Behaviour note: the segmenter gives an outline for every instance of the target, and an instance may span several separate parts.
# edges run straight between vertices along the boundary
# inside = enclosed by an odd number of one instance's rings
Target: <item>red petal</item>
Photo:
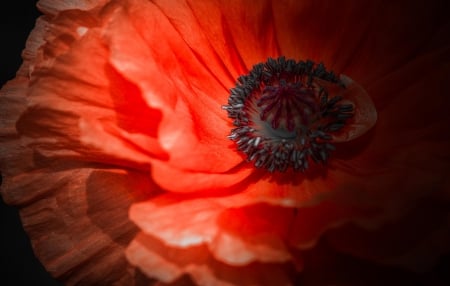
[[[217,260],[224,262],[230,265],[246,265],[254,261],[273,262],[284,262],[290,259],[290,255],[282,240],[283,233],[286,229],[286,225],[281,226],[274,223],[275,217],[267,217],[267,212],[271,208],[263,207],[255,207],[242,210],[232,210],[227,204],[232,205],[233,199],[221,198],[204,198],[189,200],[184,200],[180,197],[167,195],[142,203],[133,205],[130,211],[130,218],[147,234],[158,238],[171,246],[183,248],[205,244]],[[262,227],[246,217],[251,217],[257,219],[266,226],[273,225],[269,228]],[[291,212],[287,211],[278,213],[280,217],[289,216]],[[241,228],[237,226],[245,227],[246,233],[236,232]],[[281,229],[274,233],[273,229]],[[235,224],[234,228],[230,223]],[[266,214],[265,218],[262,214]]]
[[[369,131],[376,123],[377,119],[377,112],[373,103],[370,97],[364,89],[364,88],[350,78],[342,74],[340,78],[345,86],[345,90],[335,95],[343,96],[343,100],[339,102],[342,104],[352,104],[354,108],[354,112],[353,117],[348,120],[344,128],[335,135],[332,135],[333,142],[346,142],[357,138]]]
[[[21,146],[20,139],[15,128],[15,123],[19,116],[26,109],[26,102],[23,95],[26,91],[28,82],[26,78],[19,76],[2,87],[0,95],[0,114],[3,114],[0,118],[0,168],[5,180],[11,175],[15,175],[22,172],[27,169],[32,165],[31,150],[26,150]],[[30,155],[25,161],[25,159],[17,155],[26,152]]]
[[[277,1],[273,1],[273,11],[277,37],[282,54],[291,57],[298,59],[310,59],[319,62],[324,62],[328,67],[331,63],[333,69],[336,67],[342,68],[341,63],[345,63],[352,60],[360,47],[361,40],[365,38],[367,28],[376,20],[377,10],[377,6],[384,7],[382,4],[376,3],[369,4],[356,1],[349,1],[329,3],[317,2]]]
[[[203,63],[205,67],[215,79],[222,83],[226,90],[233,86],[238,76],[248,71],[242,62],[241,55],[234,45],[227,36],[230,31],[226,30],[227,26],[218,24],[224,21],[220,8],[217,4],[212,1],[205,2],[193,1],[154,1],[155,4],[167,18],[167,19],[176,31],[177,35],[192,52],[199,62]],[[201,79],[200,78],[192,80],[197,81]],[[226,98],[221,99],[226,101]],[[206,83],[199,83],[202,85]]]
[[[246,69],[241,71],[241,74],[245,73],[254,65],[265,60],[269,57],[276,57],[280,55],[273,19],[272,5],[271,1],[256,1],[252,2],[242,1],[187,1],[206,35],[217,50],[222,51],[225,47],[219,47],[225,45],[237,59],[233,63],[234,65],[238,64]]]
[[[364,221],[373,217],[377,218],[379,216],[379,212],[374,209],[371,209],[365,206],[363,207],[356,205],[343,204],[343,203],[338,204],[332,201],[324,201],[315,206],[300,208],[296,211],[295,218],[292,223],[289,238],[290,244],[301,249],[311,248],[313,246],[326,230],[336,227],[350,221]]]
[[[109,0],[72,0],[68,1],[48,0],[40,0],[37,5],[40,10],[46,14],[56,14],[62,11],[79,9],[80,10],[90,10],[104,5]]]
[[[351,225],[347,225],[332,231],[327,234],[328,239],[336,250],[351,254],[355,256],[380,262],[384,264],[398,266],[418,272],[425,272],[430,270],[438,260],[443,253],[448,253],[450,250],[448,243],[450,236],[448,213],[448,206],[424,199],[419,205],[408,212],[406,216],[389,222],[375,230],[367,229]]]
[[[215,173],[193,172],[181,170],[176,166],[172,166],[164,162],[154,160],[152,165],[151,172],[154,181],[167,191],[179,193],[204,192],[214,192],[233,187],[241,182],[253,172],[253,168],[250,166],[246,168],[237,168],[234,170],[224,173]],[[175,181],[174,178],[178,178]]]
[[[22,223],[31,241],[35,254],[53,276],[68,284],[94,284],[99,281],[109,284],[120,282],[131,286],[135,280],[133,267],[128,264],[124,256],[124,247],[135,235],[136,229],[127,216],[129,205],[147,197],[152,187],[146,175],[123,170],[103,169],[95,169],[90,166],[66,161],[52,161],[36,160],[47,167],[37,167],[32,171],[9,178],[2,187],[2,196],[7,203],[22,206],[20,213]]]
[[[282,264],[261,264],[257,263],[244,267],[233,267],[220,262],[211,257],[207,249],[203,246],[192,247],[185,249],[176,248],[165,245],[153,237],[140,233],[128,248],[126,254],[131,263],[141,269],[145,274],[162,282],[169,283],[174,281],[184,274],[189,274],[195,285],[228,286],[237,285],[241,286],[260,285],[291,285],[291,275],[292,269]]]
[[[221,260],[233,265],[245,265],[254,260],[269,263],[290,261],[292,257],[285,240],[291,226],[292,214],[292,209],[276,207],[264,204],[258,204],[239,208],[228,208],[221,213],[216,222],[220,230],[211,245],[212,252]],[[228,258],[226,261],[223,257]]]
[[[218,57],[224,66],[229,70],[232,77],[227,89],[232,87],[238,76],[247,72],[254,65],[271,57],[275,57],[279,55],[278,45],[275,34],[271,1],[246,2],[242,1],[193,1],[187,0],[181,2],[155,1],[157,5],[169,19],[180,35],[199,58],[213,68],[213,72],[222,78],[222,66],[210,63]]]
[[[88,160],[138,166],[149,163],[149,158],[155,156],[165,157],[164,152],[155,138],[157,122],[160,118],[157,112],[145,106],[138,90],[108,65],[108,52],[103,43],[99,32],[95,27],[96,20],[89,14],[77,11],[60,12],[56,20],[58,28],[50,28],[46,36],[49,41],[42,48],[37,64],[33,66],[32,81],[29,90],[29,108],[18,122],[18,128],[27,143],[48,156],[62,156]],[[141,120],[129,120],[135,116],[143,116]],[[84,26],[84,32],[80,34],[77,29]],[[95,56],[85,57],[91,52],[95,50]],[[103,143],[113,140],[110,145]]]
[[[239,205],[245,205],[257,203],[267,203],[275,206],[294,207],[302,207],[316,204],[334,192],[340,175],[332,172],[327,173],[311,172],[309,176],[300,176],[298,173],[291,170],[285,173],[275,173],[268,175],[265,170],[261,170],[250,177],[248,182],[239,186],[241,196]]]
[[[318,62],[324,62],[326,66],[338,72],[342,72],[349,75],[364,86],[381,78],[412,59],[417,55],[425,53],[428,49],[441,46],[445,40],[447,17],[443,3],[424,1],[379,1],[368,3],[355,0],[347,0],[333,3],[314,2],[278,1],[273,1],[273,7],[275,30],[282,54],[299,59],[309,58]],[[373,94],[369,91],[370,96],[374,98]]]
[[[224,79],[216,77],[211,71],[216,70],[213,61],[210,66],[199,60],[166,16],[154,4],[146,2],[139,2],[125,7],[126,11],[119,8],[115,11],[114,20],[109,25],[107,35],[110,41],[112,53],[111,59],[115,67],[130,80],[140,87],[149,106],[160,109],[162,113],[162,119],[158,131],[158,139],[163,148],[170,154],[169,163],[173,166],[177,166],[180,170],[207,172],[226,172],[242,161],[242,157],[229,147],[230,142],[226,137],[230,128],[225,112],[221,109],[221,105],[225,103],[228,96],[227,86],[223,81],[229,82],[229,78]],[[222,70],[222,66],[218,66],[218,71]],[[134,45],[129,45],[130,40]]]

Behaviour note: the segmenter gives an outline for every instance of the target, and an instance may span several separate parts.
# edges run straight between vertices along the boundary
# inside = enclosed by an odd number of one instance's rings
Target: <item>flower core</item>
[[[342,102],[342,97],[338,95],[330,97],[328,87],[333,86],[340,88],[345,88],[344,83],[338,79],[334,73],[326,70],[323,64],[316,64],[311,61],[297,61],[283,57],[276,59],[269,58],[266,63],[260,63],[254,66],[247,75],[240,76],[235,87],[231,89],[228,104],[221,107],[228,112],[228,117],[234,119],[233,123],[234,127],[228,138],[237,143],[237,149],[246,154],[248,162],[254,162],[255,167],[259,168],[263,167],[271,172],[278,171],[283,172],[290,168],[300,172],[309,168],[310,162],[325,163],[334,147],[331,134],[337,132],[343,128],[347,119],[352,118],[354,109],[353,104]]]

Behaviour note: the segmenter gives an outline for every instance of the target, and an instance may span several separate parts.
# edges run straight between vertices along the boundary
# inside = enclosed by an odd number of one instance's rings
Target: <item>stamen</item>
[[[344,127],[347,120],[353,116],[354,108],[352,104],[341,104],[342,96],[330,96],[324,83],[331,84],[344,88],[344,84],[333,73],[326,70],[323,64],[316,64],[311,61],[297,61],[281,57],[277,59],[269,58],[266,62],[255,65],[249,73],[239,77],[235,87],[231,89],[228,104],[222,107],[233,121],[234,126],[228,138],[237,143],[237,149],[246,154],[248,162],[252,162],[256,168],[265,168],[270,172],[278,171],[283,172],[290,168],[299,171],[304,171],[309,168],[310,162],[321,163],[326,163],[335,146],[330,143],[332,139],[332,133],[339,131]]]

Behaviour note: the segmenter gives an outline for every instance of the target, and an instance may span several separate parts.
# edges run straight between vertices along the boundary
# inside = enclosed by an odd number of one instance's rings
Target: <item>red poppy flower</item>
[[[31,239],[36,254],[51,274],[69,284],[140,284],[146,277],[165,283],[176,282],[203,285],[288,285],[317,279],[314,260],[324,256],[318,252],[310,260],[311,248],[324,244],[338,252],[407,271],[428,271],[449,248],[448,205],[449,198],[448,103],[449,43],[447,36],[450,26],[438,2],[403,3],[350,1],[330,3],[287,1],[154,1],[132,0],[110,1],[40,1],[38,6],[45,15],[39,19],[26,45],[23,64],[16,78],[1,89],[0,154],[3,178],[2,195],[9,204],[20,206],[22,222]]]

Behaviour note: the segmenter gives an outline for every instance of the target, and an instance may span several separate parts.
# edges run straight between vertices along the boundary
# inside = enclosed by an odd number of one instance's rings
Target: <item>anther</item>
[[[333,133],[342,129],[345,125],[347,120],[353,116],[354,108],[352,104],[341,104],[342,97],[338,95],[330,95],[327,88],[330,84],[343,89],[345,84],[339,80],[333,72],[329,72],[322,63],[316,64],[311,61],[297,61],[280,57],[276,59],[269,58],[265,63],[256,64],[247,75],[241,75],[237,80],[236,86],[230,90],[230,95],[227,105],[221,106],[233,121],[234,126],[228,138],[237,143],[237,149],[247,155],[247,161],[252,162],[256,168],[265,168],[270,172],[278,171],[283,172],[290,168],[299,171],[303,171],[309,168],[311,162],[320,163],[326,163],[335,147],[331,142]]]

